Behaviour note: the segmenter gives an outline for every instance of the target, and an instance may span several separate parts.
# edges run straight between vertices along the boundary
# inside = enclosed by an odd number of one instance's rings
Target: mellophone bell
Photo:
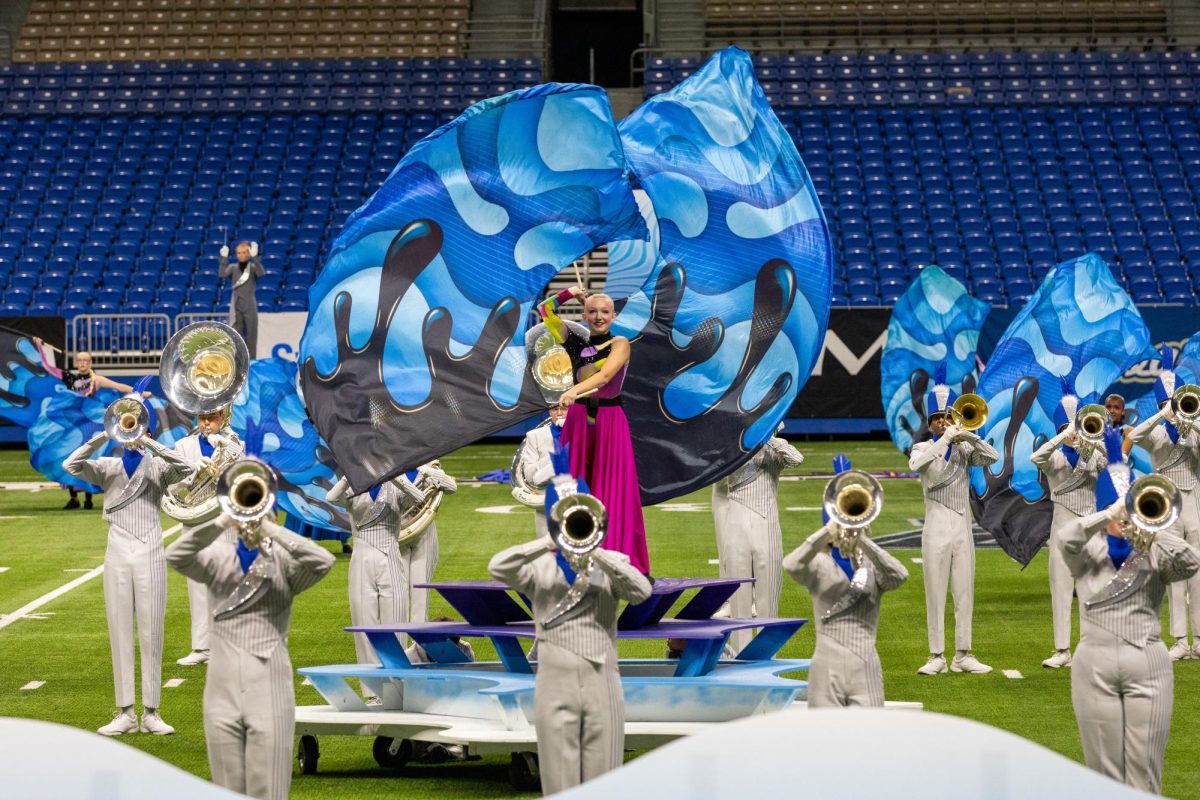
[[[293,597],[326,576],[336,559],[313,541],[289,532],[275,522],[276,480],[272,468],[257,459],[240,457],[223,467],[212,485],[203,465],[196,471],[186,493],[175,494],[190,516],[179,539],[165,552],[171,567],[204,587],[209,611],[209,658],[205,686],[203,716],[210,767],[214,783],[257,798],[286,799],[291,779],[295,706],[293,672],[287,649],[287,634]],[[248,353],[237,334],[221,323],[199,323],[181,330],[168,344],[162,371],[164,391],[184,399],[185,408],[203,416],[226,406],[237,393],[248,366]],[[235,440],[221,433],[225,441],[227,459]],[[214,503],[220,510],[215,516],[208,507]]]

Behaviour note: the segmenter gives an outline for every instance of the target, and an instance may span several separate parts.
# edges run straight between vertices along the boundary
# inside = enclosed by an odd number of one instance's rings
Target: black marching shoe
[[[92,499],[89,498],[84,500],[83,507],[84,510],[91,510],[94,508]]]
[[[72,498],[63,506],[63,510],[67,510],[78,509],[81,507],[79,502],[76,498]]]

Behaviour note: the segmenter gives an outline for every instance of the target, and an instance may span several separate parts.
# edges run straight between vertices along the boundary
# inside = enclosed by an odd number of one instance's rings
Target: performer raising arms
[[[608,548],[628,555],[634,567],[644,574],[649,574],[650,565],[636,469],[628,421],[621,406],[621,391],[630,356],[630,343],[624,336],[612,336],[610,329],[615,317],[613,300],[604,294],[587,295],[582,287],[574,286],[543,302],[539,308],[548,328],[570,355],[575,374],[575,385],[561,396],[559,404],[568,410],[561,441],[569,447],[571,474],[586,481],[594,494],[607,508],[609,516]],[[589,329],[589,339],[580,338],[557,315],[558,306],[572,298],[584,296],[584,319]]]
[[[884,703],[882,668],[875,646],[882,593],[899,588],[908,578],[906,567],[871,539],[867,525],[856,529],[843,528],[823,510],[824,525],[783,560],[783,568],[811,593],[816,619],[816,646],[809,671],[808,704],[809,708],[863,706],[883,707]],[[843,454],[834,458],[834,472],[839,475],[849,473],[851,464]],[[850,473],[861,477],[853,489],[860,489],[870,485],[862,473]],[[835,491],[833,501],[837,509],[836,478],[830,483]],[[879,509],[875,507],[865,513],[873,516]]]
[[[355,545],[350,561],[349,584],[351,623],[356,626],[399,623],[403,621],[405,588],[409,584],[406,566],[401,556],[397,540],[402,510],[406,507],[421,503],[425,496],[406,476],[402,476],[378,485],[365,493],[347,498],[348,482],[345,476],[338,480],[326,495],[327,501],[345,506],[350,514]],[[380,663],[365,634],[357,632],[354,636],[358,664]],[[379,703],[378,699],[364,684],[364,694],[369,705]]]
[[[930,658],[917,672],[922,675],[936,675],[948,670],[944,654],[944,615],[948,580],[952,590],[955,609],[955,631],[956,653],[950,667],[951,671],[981,674],[991,672],[991,667],[981,663],[971,652],[975,562],[971,514],[968,502],[969,467],[990,465],[1000,457],[997,451],[978,436],[949,421],[948,412],[957,395],[944,383],[944,367],[939,367],[935,385],[925,401],[933,440],[913,444],[910,456],[910,468],[919,473],[925,502],[925,515],[922,533],[922,553]]]
[[[1097,477],[1095,493],[1097,512],[1067,522],[1057,543],[1079,590],[1081,636],[1075,654],[1071,678],[1072,699],[1087,767],[1155,795],[1160,792],[1163,763],[1173,708],[1173,674],[1168,654],[1160,638],[1161,603],[1168,584],[1187,579],[1200,570],[1200,551],[1167,530],[1151,533],[1140,527],[1146,522],[1129,516],[1125,494],[1133,492],[1136,509],[1139,485],[1130,486],[1130,469],[1123,463],[1121,434],[1109,429],[1104,433],[1108,467]],[[1159,496],[1150,499],[1161,507],[1176,488],[1158,475],[1139,480],[1162,481]]]
[[[1084,452],[1077,451],[1075,421],[1079,401],[1069,383],[1064,382],[1062,399],[1055,413],[1054,421],[1058,427],[1058,434],[1032,453],[1031,461],[1047,476],[1053,503],[1053,514],[1048,552],[1053,634],[1055,653],[1041,662],[1045,668],[1059,668],[1071,665],[1071,610],[1075,586],[1058,545],[1064,526],[1070,521],[1091,513],[1094,506],[1094,491],[1096,476],[1106,462],[1098,447]],[[1087,423],[1101,427],[1107,420],[1097,415]]]
[[[1190,423],[1184,423],[1177,419],[1171,409],[1171,398],[1176,390],[1176,379],[1173,369],[1173,352],[1169,346],[1164,346],[1162,352],[1162,370],[1153,387],[1160,411],[1132,429],[1127,436],[1126,447],[1140,445],[1148,451],[1155,471],[1171,480],[1180,492],[1182,507],[1173,532],[1194,547],[1200,548],[1200,491],[1196,487],[1200,464],[1200,432],[1195,431]],[[1172,660],[1200,657],[1200,577],[1176,583],[1169,588],[1170,634],[1175,640],[1169,651]],[[1189,648],[1187,640],[1189,617],[1194,644]]]
[[[181,440],[175,444],[175,450],[197,470],[207,468],[218,447],[223,448],[230,459],[240,457],[243,451],[242,443],[230,427],[230,409],[226,406],[216,411],[197,415],[197,431]],[[188,579],[187,583],[191,629],[191,651],[175,662],[182,666],[192,666],[207,663],[210,651],[208,640],[211,615],[207,602],[207,588],[199,582]],[[225,532],[226,541],[236,542],[236,532],[231,528]]]

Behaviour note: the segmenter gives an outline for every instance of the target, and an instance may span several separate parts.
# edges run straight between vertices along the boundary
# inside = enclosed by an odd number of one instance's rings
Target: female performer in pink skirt
[[[561,396],[560,404],[568,410],[560,441],[569,447],[570,471],[574,477],[585,479],[592,493],[605,505],[608,515],[608,532],[604,547],[628,555],[635,568],[648,575],[650,568],[637,474],[628,422],[621,405],[621,391],[630,355],[630,344],[627,338],[609,333],[615,316],[612,299],[603,294],[586,295],[582,287],[575,286],[545,301],[538,307],[548,327],[570,356],[575,373],[575,385]],[[558,307],[572,298],[584,295],[584,320],[591,336],[586,341],[573,332],[556,314]]]

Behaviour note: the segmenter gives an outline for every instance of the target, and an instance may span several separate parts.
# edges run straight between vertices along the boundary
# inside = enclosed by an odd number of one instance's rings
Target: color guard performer
[[[1173,351],[1165,344],[1162,351],[1162,371],[1156,380],[1153,391],[1161,410],[1129,431],[1128,442],[1133,445],[1139,445],[1148,451],[1155,472],[1169,478],[1179,490],[1182,504],[1181,512],[1173,532],[1194,547],[1200,547],[1200,494],[1196,487],[1200,466],[1200,434],[1195,430],[1193,419],[1178,419],[1172,409],[1172,396],[1176,391],[1176,377],[1173,371]],[[1172,661],[1200,657],[1200,576],[1187,581],[1174,583],[1169,593],[1170,633],[1175,640],[1169,651]],[[1188,646],[1188,626],[1190,618],[1193,646]]]
[[[740,469],[713,485],[712,506],[718,553],[720,578],[752,578],[755,582],[742,584],[729,600],[729,615],[736,619],[747,619],[756,616],[771,618],[777,616],[782,585],[782,541],[777,500],[780,472],[801,465],[804,457],[782,437],[771,437]],[[732,632],[729,644],[735,654],[748,644],[753,634],[751,628]]]
[[[925,502],[925,516],[922,533],[922,553],[930,658],[917,672],[922,675],[934,675],[946,672],[947,664],[944,655],[944,614],[948,580],[954,599],[956,653],[949,667],[951,671],[979,674],[991,672],[991,667],[981,663],[971,652],[975,561],[975,551],[969,502],[969,467],[990,465],[1000,457],[997,451],[985,441],[949,418],[956,394],[944,383],[944,367],[938,370],[937,382],[928,396],[926,406],[933,439],[914,444],[910,454],[910,468],[919,473]]]
[[[240,458],[243,452],[242,443],[229,425],[231,416],[229,407],[225,407],[214,412],[198,414],[196,432],[182,439],[175,444],[175,449],[196,470],[207,468],[218,448],[222,448],[233,458]],[[191,650],[187,656],[177,659],[176,664],[183,666],[192,666],[207,663],[210,652],[208,638],[211,616],[207,603],[207,587],[195,581],[187,580],[190,618]],[[236,543],[236,532],[231,528],[225,534],[227,541]]]
[[[1053,507],[1048,553],[1053,635],[1055,652],[1041,663],[1048,668],[1070,667],[1071,663],[1071,612],[1075,586],[1058,544],[1066,522],[1093,513],[1095,478],[1107,461],[1098,447],[1085,444],[1082,451],[1077,449],[1079,436],[1075,423],[1080,401],[1067,382],[1063,388],[1063,395],[1054,417],[1058,434],[1033,452],[1031,460],[1047,478]],[[1095,440],[1106,423],[1103,406],[1092,405],[1093,412],[1084,422]]]
[[[543,793],[550,796],[621,766],[624,755],[624,699],[618,671],[616,636],[618,600],[639,603],[650,597],[651,584],[630,562],[626,555],[596,547],[586,556],[569,558],[557,548],[553,536],[561,534],[558,522],[549,521],[552,535],[509,548],[492,558],[488,570],[495,577],[531,599],[539,650],[534,702],[539,762]],[[547,490],[547,509],[551,509],[559,496],[588,491],[585,483],[559,473]],[[565,473],[565,458],[556,466]]]
[[[340,478],[327,494],[327,500],[345,507],[350,515],[355,545],[350,559],[349,590],[351,622],[354,626],[392,624],[404,621],[403,588],[408,585],[406,566],[402,559],[397,539],[403,509],[424,501],[424,493],[417,489],[406,476],[402,475],[376,486],[364,493],[347,498],[349,483],[345,477]],[[379,659],[364,633],[354,633],[357,662],[361,664],[380,664]],[[368,705],[379,704],[379,699],[363,684],[363,691]]]
[[[168,485],[189,475],[191,467],[179,455],[144,434],[153,425],[148,414],[140,438],[123,442],[124,452],[120,457],[90,458],[108,442],[109,432],[101,431],[73,452],[63,464],[69,474],[102,487],[104,494],[103,518],[110,524],[103,573],[105,608],[109,632],[116,704],[119,710],[112,721],[97,730],[106,737],[139,731],[139,723],[135,715],[134,658],[135,621],[141,659],[141,686],[143,710],[140,730],[157,735],[174,734],[174,728],[163,721],[158,711],[161,698],[161,669],[166,601],[166,574],[160,517],[160,499]],[[106,419],[119,402],[140,405],[138,398],[129,396],[114,402]]]
[[[291,780],[295,706],[294,673],[287,650],[287,637],[293,598],[319,581],[334,565],[335,557],[315,542],[287,531],[269,518],[261,519],[260,528],[244,527],[236,544],[224,540],[222,533],[235,522],[226,513],[185,531],[165,554],[171,567],[208,587],[208,603],[215,616],[210,633],[211,653],[204,693],[204,723],[209,762],[215,784],[259,799],[286,800]]]
[[[875,647],[880,603],[883,593],[897,588],[909,578],[904,565],[876,544],[870,537],[869,524],[882,507],[882,491],[878,482],[865,473],[850,471],[850,461],[840,454],[834,460],[835,477],[826,492],[825,506],[838,518],[831,521],[829,510],[823,510],[824,525],[784,559],[783,568],[811,594],[816,622],[816,646],[808,674],[808,707],[884,706],[882,667]]]
[[[1161,605],[1168,584],[1191,578],[1200,568],[1200,552],[1167,529],[1153,531],[1170,520],[1169,506],[1178,503],[1180,493],[1162,476],[1146,476],[1130,486],[1131,471],[1123,462],[1121,435],[1109,428],[1104,435],[1108,466],[1096,479],[1096,513],[1067,521],[1058,544],[1079,591],[1081,636],[1074,657],[1071,679],[1072,698],[1087,766],[1107,776],[1152,794],[1158,794],[1173,708],[1173,674],[1167,650],[1159,638]],[[1159,482],[1148,492],[1143,482]]]

